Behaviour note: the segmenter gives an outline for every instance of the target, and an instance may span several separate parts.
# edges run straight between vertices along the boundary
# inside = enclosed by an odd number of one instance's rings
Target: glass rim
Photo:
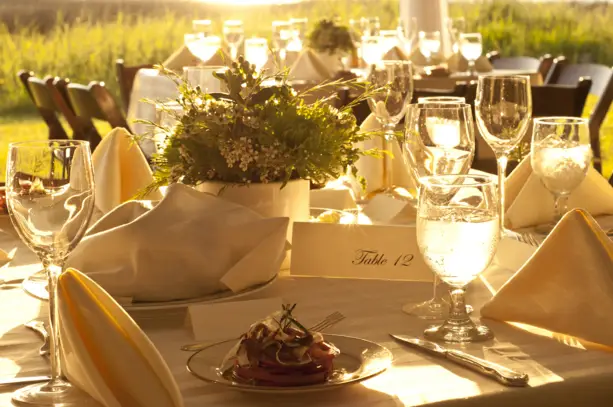
[[[465,102],[443,101],[430,101],[426,102],[421,102],[409,104],[409,108],[428,109],[428,108],[432,109],[441,110],[457,110],[461,109],[463,110],[467,109],[471,109],[471,105]]]
[[[241,20],[226,20],[223,22],[223,26],[236,26],[243,25],[243,21]]]
[[[14,147],[25,146],[29,145],[34,146],[39,145],[39,146],[44,144],[48,145],[52,143],[60,144],[57,148],[68,147],[73,147],[79,145],[86,146],[90,146],[90,142],[86,140],[60,139],[49,139],[45,140],[31,140],[15,142],[8,143],[8,148],[10,149]]]
[[[418,97],[418,102],[416,103],[427,103],[425,102],[419,102],[420,100],[442,102],[446,101],[449,102],[462,103],[466,103],[466,98],[462,96],[421,96],[423,97]]]
[[[419,31],[418,35],[427,34],[438,34],[440,37],[441,33],[440,30],[430,31],[420,30],[422,31]]]
[[[590,119],[581,117],[569,116],[547,116],[545,117],[534,118],[533,120],[535,124],[547,124],[554,125],[575,124],[588,124]]]
[[[399,59],[383,59],[379,62],[385,65],[389,65],[393,64],[400,65],[407,65],[411,66],[413,65],[411,61]]]
[[[209,25],[212,24],[212,20],[208,19],[195,19],[197,20],[192,20],[192,23],[195,24],[205,24]]]
[[[473,188],[477,187],[496,186],[496,181],[495,176],[491,175],[467,174],[458,174],[456,175],[449,174],[445,175],[433,175],[421,177],[419,180],[420,184],[425,187],[446,188],[466,188],[470,187]],[[445,183],[438,183],[437,180],[447,180],[456,181],[460,179],[465,180],[473,179],[471,180],[481,180],[469,184],[449,182]]]
[[[472,36],[477,37],[482,37],[482,34],[478,32],[466,33],[465,31],[464,33],[460,33],[459,36],[461,37],[465,36],[466,37],[470,37]]]
[[[479,82],[486,80],[507,80],[522,81],[526,81],[530,82],[530,76],[522,74],[512,75],[500,75],[493,73],[485,73],[479,75],[478,78]]]

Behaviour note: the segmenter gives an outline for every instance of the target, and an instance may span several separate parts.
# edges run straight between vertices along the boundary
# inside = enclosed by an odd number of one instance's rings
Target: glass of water
[[[207,20],[193,20],[192,23],[194,33],[201,33],[205,36],[213,35],[212,34],[213,30],[212,28],[212,24],[211,20],[205,19]]]
[[[203,62],[205,62],[212,58],[221,46],[221,39],[217,36],[206,36],[202,33],[184,34],[184,42],[191,53]]]
[[[429,32],[419,31],[419,47],[420,51],[427,61],[427,64],[430,65],[433,63],[433,58],[439,54],[441,46],[441,36],[439,31]]]
[[[433,340],[449,342],[467,342],[487,340],[493,338],[493,333],[489,328],[470,319],[466,309],[465,295],[465,287],[489,266],[495,254],[500,237],[498,214],[497,186],[494,178],[490,176],[468,175],[443,175],[427,177],[421,180],[417,221],[417,240],[419,249],[426,263],[437,276],[450,287],[451,304],[448,318],[442,325],[429,328],[424,332],[425,337]]]
[[[418,97],[418,103],[459,103],[463,104],[467,102],[464,97],[454,96],[430,96],[426,97]]]
[[[461,33],[459,37],[460,51],[463,57],[468,61],[469,69],[468,75],[475,75],[476,71],[475,66],[476,60],[481,57],[482,51],[482,35],[479,33]]]
[[[292,30],[291,24],[287,21],[272,21],[272,28],[273,34],[272,39],[274,48],[277,53],[279,63],[281,67],[284,67],[286,62],[287,56],[287,48],[293,35]]]
[[[268,60],[268,41],[264,38],[250,38],[245,41],[245,59],[251,64],[255,65],[257,71],[261,70]]]
[[[586,175],[592,159],[588,120],[584,118],[570,117],[545,117],[534,119],[531,149],[531,163],[533,170],[539,177],[545,188],[551,192],[554,198],[554,216],[553,223],[545,226],[543,231],[549,231],[561,218],[567,211],[569,195],[582,183]]]
[[[230,52],[232,60],[236,61],[238,54],[238,49],[240,45],[244,39],[244,33],[243,22],[239,20],[228,20],[224,22],[223,28],[223,32],[224,38],[226,42],[230,48]]]

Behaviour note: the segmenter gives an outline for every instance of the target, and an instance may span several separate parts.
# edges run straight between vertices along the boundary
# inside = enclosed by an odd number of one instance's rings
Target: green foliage
[[[318,22],[308,36],[308,46],[317,51],[323,53],[334,54],[338,52],[350,52],[355,48],[348,28],[347,26],[338,24],[333,20],[323,19]]]
[[[360,132],[350,107],[338,110],[322,99],[310,104],[304,103],[303,94],[296,93],[287,83],[284,74],[271,78],[261,76],[241,57],[225,73],[215,74],[228,90],[227,94],[207,94],[198,87],[193,88],[186,82],[181,83],[178,101],[185,113],[177,117],[179,124],[173,129],[163,129],[169,133],[163,153],[153,159],[156,168],[155,183],[151,188],[178,182],[190,185],[196,185],[208,181],[243,184],[277,182],[285,183],[293,179],[308,179],[317,184],[324,184],[327,180],[340,177],[349,167],[356,171],[354,164],[363,153],[354,144],[365,139],[369,136]],[[264,86],[264,82],[273,78],[277,84],[272,86]],[[341,84],[334,81],[331,85]]]

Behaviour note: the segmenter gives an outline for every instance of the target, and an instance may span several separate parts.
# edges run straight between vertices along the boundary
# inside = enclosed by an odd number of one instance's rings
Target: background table
[[[494,341],[457,347],[479,356],[528,372],[531,376],[530,388],[508,388],[459,366],[400,345],[390,339],[388,332],[419,336],[428,323],[402,313],[401,306],[409,300],[425,300],[431,292],[431,286],[425,283],[295,277],[283,276],[273,286],[253,297],[276,296],[299,304],[298,316],[309,324],[336,310],[345,314],[348,318],[329,332],[357,336],[386,345],[394,353],[394,366],[384,374],[359,384],[327,392],[284,396],[240,393],[199,381],[186,371],[185,364],[189,354],[179,350],[179,346],[194,341],[185,325],[185,310],[171,311],[141,311],[133,316],[156,345],[169,365],[182,391],[186,407],[220,406],[241,407],[298,406],[349,407],[391,407],[425,405],[464,406],[610,406],[613,395],[613,354],[594,350],[584,350],[568,346],[551,338],[535,335],[503,323],[487,321],[497,335]],[[45,305],[23,293],[20,288],[3,287],[0,294],[0,360],[0,375],[4,377],[44,374],[48,372],[47,362],[37,354],[40,341],[36,335],[21,325],[29,319],[45,317]],[[7,279],[25,276],[39,269],[33,254],[18,242],[7,218],[0,216],[0,248],[7,250],[18,247],[15,260],[0,269],[0,277]],[[512,272],[494,265],[484,275],[487,285],[477,281],[469,290],[469,301],[477,307],[491,296],[486,286],[499,287]],[[10,397],[16,386],[0,387],[0,406],[10,406]]]

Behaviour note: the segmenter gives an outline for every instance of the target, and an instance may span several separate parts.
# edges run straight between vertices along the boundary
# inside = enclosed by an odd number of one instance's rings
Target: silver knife
[[[433,342],[401,335],[389,334],[398,341],[443,357],[477,372],[492,378],[507,386],[527,386],[530,377],[527,374],[510,369],[500,365],[469,354],[458,350],[448,349]]]
[[[3,379],[0,379],[0,386],[8,385],[21,384],[28,384],[48,381],[50,380],[50,376],[25,376],[23,377],[19,377]]]

